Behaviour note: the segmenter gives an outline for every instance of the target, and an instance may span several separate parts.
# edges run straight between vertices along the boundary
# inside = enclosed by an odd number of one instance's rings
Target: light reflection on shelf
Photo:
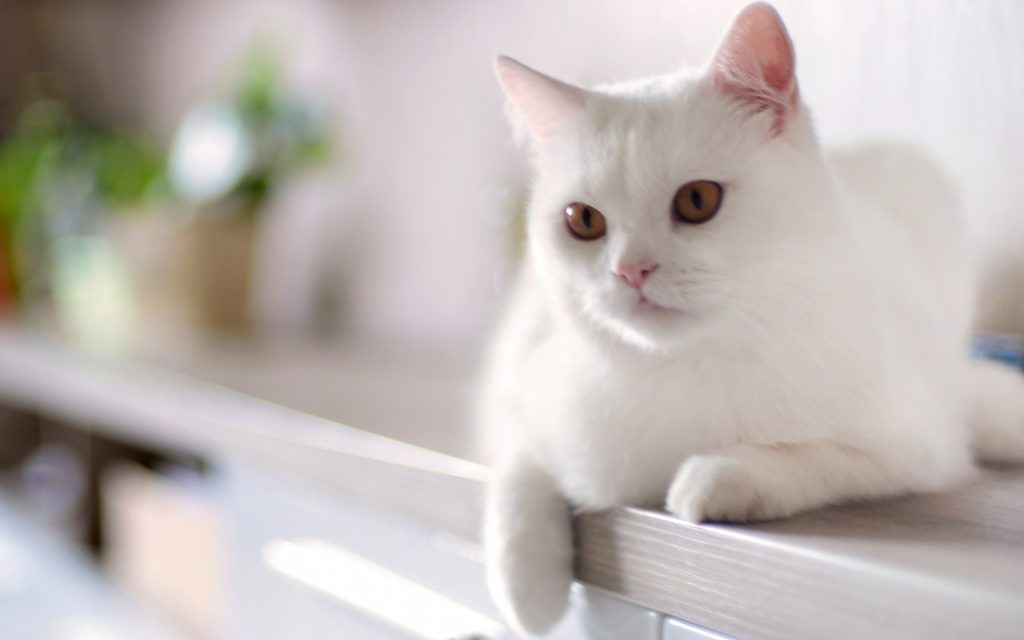
[[[297,540],[272,540],[264,545],[262,554],[265,562],[276,571],[311,588],[329,595],[339,601],[422,638],[439,639],[470,637],[494,637],[505,628],[499,622],[403,576],[332,544],[312,539]]]

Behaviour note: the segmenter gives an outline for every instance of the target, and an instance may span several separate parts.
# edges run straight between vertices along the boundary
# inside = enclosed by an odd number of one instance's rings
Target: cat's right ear
[[[544,142],[556,135],[583,111],[587,91],[540,73],[506,56],[498,56],[495,61],[496,73],[504,90],[518,117],[535,142]]]

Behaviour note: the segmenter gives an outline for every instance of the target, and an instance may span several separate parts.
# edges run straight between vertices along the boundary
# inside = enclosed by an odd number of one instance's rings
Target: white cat
[[[490,589],[497,603],[516,629],[534,633],[549,629],[564,611],[572,575],[571,512],[622,505],[663,506],[688,521],[745,521],[784,517],[800,511],[847,500],[942,489],[971,476],[972,450],[987,458],[1024,460],[1024,381],[1010,370],[967,360],[973,282],[956,195],[938,170],[912,148],[882,145],[824,158],[797,90],[792,44],[776,11],[763,3],[742,10],[707,70],[586,90],[549,78],[505,57],[497,61],[498,75],[529,141],[537,174],[529,213],[529,250],[520,281],[496,340],[481,402],[481,418],[496,456],[486,511],[485,539]]]

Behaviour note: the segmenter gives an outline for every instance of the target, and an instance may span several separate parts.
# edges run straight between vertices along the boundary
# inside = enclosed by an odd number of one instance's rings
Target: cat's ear
[[[749,103],[759,110],[771,110],[775,115],[775,131],[779,134],[785,127],[786,121],[796,107],[798,100],[798,92],[795,74],[795,55],[788,33],[777,11],[768,4],[759,2],[748,6],[738,15],[715,55],[710,71],[716,87],[735,98]]]
[[[509,100],[514,106],[530,135],[534,140],[542,142],[554,136],[583,110],[587,91],[542,74],[506,56],[499,56],[495,62],[495,70]]]

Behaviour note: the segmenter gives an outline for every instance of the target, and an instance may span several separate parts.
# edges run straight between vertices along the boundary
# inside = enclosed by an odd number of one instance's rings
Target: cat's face
[[[746,314],[761,313],[761,304],[783,296],[801,267],[802,248],[816,223],[806,213],[823,188],[819,155],[797,100],[788,38],[769,32],[764,42],[787,47],[783,53],[737,48],[734,37],[749,37],[750,29],[739,29],[740,36],[731,33],[708,74],[672,77],[587,92],[541,76],[508,61],[498,65],[507,90],[523,111],[534,142],[537,175],[529,218],[531,250],[540,273],[563,307],[644,349],[668,349],[681,343],[711,319],[726,313],[742,321]],[[761,78],[755,95],[727,83],[734,79],[715,75],[724,50],[730,55],[789,56],[784,78]],[[757,5],[755,20],[777,21],[777,15],[764,5]],[[757,60],[757,68],[763,76],[771,61]],[[774,86],[781,88],[766,99],[763,92]],[[764,24],[753,31],[764,35]]]

